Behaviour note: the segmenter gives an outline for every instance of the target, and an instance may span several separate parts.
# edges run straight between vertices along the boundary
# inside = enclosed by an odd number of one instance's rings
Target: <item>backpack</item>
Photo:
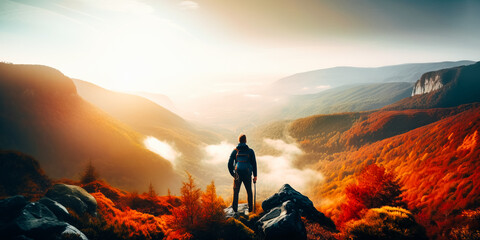
[[[242,150],[236,149],[235,150],[237,151],[236,158],[236,162],[235,169],[237,173],[242,173],[251,174],[252,167],[249,160],[250,160],[249,149],[241,151]]]

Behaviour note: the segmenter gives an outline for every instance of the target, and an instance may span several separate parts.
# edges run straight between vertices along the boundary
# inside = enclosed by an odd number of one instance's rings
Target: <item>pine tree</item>
[[[223,204],[223,200],[217,196],[214,181],[206,187],[206,191],[202,194],[201,198],[202,214],[202,222],[208,227],[213,225],[216,223],[221,222],[224,218]]]
[[[201,212],[200,195],[201,197],[201,189],[197,187],[191,174],[187,172],[188,179],[185,183],[184,181],[181,190],[181,196],[182,206],[174,210],[174,214],[177,223],[177,227],[186,230],[187,232],[195,229],[198,225],[199,216]]]
[[[148,196],[151,198],[153,198],[157,197],[157,193],[155,191],[152,183],[150,182],[148,193]]]
[[[90,183],[97,180],[98,178],[98,174],[95,169],[93,165],[91,160],[90,160],[84,171],[84,172],[81,178],[81,183],[86,184]]]

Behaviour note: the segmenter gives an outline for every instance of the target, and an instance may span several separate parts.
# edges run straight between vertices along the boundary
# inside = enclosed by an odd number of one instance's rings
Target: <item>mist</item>
[[[280,152],[280,155],[275,156],[269,155],[257,156],[258,174],[258,184],[260,184],[266,189],[271,189],[274,191],[278,190],[283,184],[288,183],[294,188],[300,191],[304,191],[307,190],[308,186],[312,184],[317,184],[324,180],[324,176],[319,172],[308,168],[302,169],[294,167],[293,162],[304,153],[295,143],[287,143],[282,140],[266,139],[263,140],[267,145],[274,148]]]
[[[174,166],[176,165],[176,161],[182,154],[174,149],[169,143],[162,141],[161,141],[154,137],[150,136],[148,136],[144,141],[145,147],[149,150],[159,155],[172,163],[173,167]]]
[[[262,140],[269,146],[276,149],[281,154],[273,155],[257,155],[257,174],[258,178],[257,185],[257,199],[263,199],[268,197],[274,193],[283,185],[287,183],[299,191],[306,191],[311,184],[318,184],[324,180],[324,176],[319,172],[308,168],[302,169],[296,168],[293,163],[303,152],[295,143],[288,143],[282,140],[277,140],[266,138]],[[227,166],[228,158],[236,145],[226,142],[222,142],[219,144],[205,146],[204,150],[207,157],[203,160],[211,170],[212,174],[210,177],[214,180],[217,186],[218,194],[228,199],[232,196],[233,179],[229,174]],[[246,198],[245,190],[243,186],[240,191],[240,200]],[[258,151],[254,145],[250,145],[251,148]]]

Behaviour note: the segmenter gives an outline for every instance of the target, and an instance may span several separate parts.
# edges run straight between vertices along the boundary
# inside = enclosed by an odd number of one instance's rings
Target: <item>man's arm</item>
[[[232,177],[234,177],[234,162],[236,154],[236,150],[233,150],[229,158],[228,165],[228,169]]]

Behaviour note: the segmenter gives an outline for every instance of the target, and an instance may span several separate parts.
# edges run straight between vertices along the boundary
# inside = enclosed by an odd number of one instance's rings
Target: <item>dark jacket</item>
[[[234,176],[234,172],[235,168],[237,151],[236,149],[243,151],[248,150],[249,157],[249,161],[252,166],[253,170],[252,168],[253,176],[256,177],[257,175],[257,167],[255,154],[252,148],[251,150],[245,143],[239,143],[237,146],[237,148],[233,150],[230,156],[228,163],[228,168],[231,175]]]

